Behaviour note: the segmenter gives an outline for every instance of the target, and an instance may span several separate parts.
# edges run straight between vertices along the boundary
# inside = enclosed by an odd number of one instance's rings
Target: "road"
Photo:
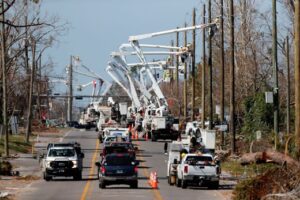
[[[196,187],[184,189],[178,188],[175,186],[169,186],[167,182],[166,175],[167,155],[164,154],[163,150],[164,142],[138,141],[133,142],[138,145],[139,150],[138,157],[140,161],[139,172],[139,189],[130,189],[129,186],[124,185],[115,185],[109,186],[105,189],[99,189],[96,174],[97,167],[93,164],[98,161],[101,148],[101,144],[98,144],[96,132],[92,131],[88,131],[72,130],[64,139],[64,141],[76,141],[80,142],[85,155],[84,161],[83,180],[79,181],[75,181],[71,178],[56,178],[52,181],[47,182],[43,180],[38,181],[25,188],[17,197],[17,199],[28,200],[33,200],[38,199],[49,200],[88,199],[115,200],[124,199],[124,200],[128,199],[132,200],[137,199],[154,200],[173,200],[194,199],[192,200],[203,199],[216,200],[225,199],[221,192],[224,191],[225,185],[221,185],[219,190],[209,190],[206,188],[196,188]],[[158,189],[152,189],[147,182],[148,177],[151,171],[157,171],[159,182]]]

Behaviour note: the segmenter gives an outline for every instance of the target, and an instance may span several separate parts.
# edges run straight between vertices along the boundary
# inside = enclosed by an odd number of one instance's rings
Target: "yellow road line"
[[[96,142],[96,146],[95,150],[96,149],[93,155],[91,163],[91,167],[89,173],[88,179],[89,177],[89,179],[86,184],[82,193],[80,200],[85,200],[88,193],[91,181],[90,179],[94,176],[93,175],[95,167],[95,163],[97,158],[99,146],[100,145],[99,140],[95,140],[98,142]]]
[[[163,200],[163,199],[159,191],[160,190],[154,189],[150,190],[154,193],[155,199],[156,200]],[[150,174],[147,168],[146,167],[145,163],[143,162],[142,161],[141,165],[143,168],[143,172],[144,176],[148,177],[148,179],[150,175],[148,174]],[[142,160],[145,160],[143,156],[141,155],[138,157]],[[138,142],[136,143],[140,145],[140,143]]]

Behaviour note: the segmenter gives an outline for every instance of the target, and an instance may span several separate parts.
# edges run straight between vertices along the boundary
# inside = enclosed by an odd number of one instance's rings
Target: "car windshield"
[[[185,163],[192,164],[203,164],[201,165],[206,164],[204,165],[208,164],[212,164],[212,157],[208,156],[188,156],[185,161]]]
[[[108,156],[106,157],[106,161],[105,161],[108,166],[113,166],[128,165],[132,165],[133,160],[130,156],[118,155],[116,156]]]
[[[48,156],[51,157],[71,157],[75,156],[75,152],[74,149],[50,149],[49,154]]]

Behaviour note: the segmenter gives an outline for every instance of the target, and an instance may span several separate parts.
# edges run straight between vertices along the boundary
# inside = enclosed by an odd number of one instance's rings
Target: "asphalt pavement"
[[[99,189],[99,183],[97,179],[97,169],[94,163],[99,160],[99,157],[102,146],[97,139],[97,133],[94,131],[82,131],[74,129],[65,136],[63,140],[66,142],[71,141],[76,141],[80,143],[85,155],[84,161],[83,178],[81,181],[76,181],[71,178],[55,178],[54,180],[47,182],[42,179],[35,182],[22,190],[16,197],[16,199],[29,200],[41,199],[46,200],[69,200],[78,199],[82,200],[86,199],[117,200],[128,200],[142,199],[149,200],[185,200],[189,199],[198,200],[214,200],[227,199],[223,194],[226,186],[222,181],[219,190],[208,190],[207,188],[195,187],[189,187],[186,189],[178,188],[175,186],[168,186],[166,175],[167,171],[167,155],[164,154],[164,142],[162,141],[155,142],[147,141],[133,141],[139,148],[137,156],[140,161],[139,170],[139,184],[138,189],[131,189],[126,185],[115,185],[107,186],[106,189]],[[157,172],[159,182],[158,189],[152,189],[148,183],[148,177],[151,172]]]

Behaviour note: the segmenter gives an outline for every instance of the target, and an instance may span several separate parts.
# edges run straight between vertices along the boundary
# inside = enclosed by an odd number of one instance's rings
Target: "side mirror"
[[[173,163],[175,164],[178,164],[178,160],[176,159],[175,158]]]
[[[41,159],[45,158],[44,157],[44,154],[40,154],[39,157]]]
[[[95,162],[95,164],[98,168],[99,167],[101,166],[100,162]]]
[[[100,156],[103,157],[105,155],[102,153],[100,153]]]
[[[137,160],[136,159],[135,164],[136,166],[140,164],[141,163]]]
[[[134,147],[134,150],[137,151],[138,151],[138,147]]]
[[[84,158],[85,157],[84,153],[81,153],[81,157]]]

